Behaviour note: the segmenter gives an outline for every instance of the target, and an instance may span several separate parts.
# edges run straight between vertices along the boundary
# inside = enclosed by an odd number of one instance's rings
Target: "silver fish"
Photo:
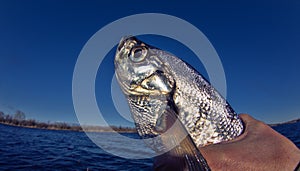
[[[227,102],[194,68],[175,56],[169,53],[149,45],[141,41],[134,37],[125,37],[119,43],[114,61],[116,74],[119,83],[128,101],[129,106],[139,134],[144,138],[148,138],[163,135],[160,139],[153,140],[148,142],[153,149],[158,152],[163,151],[169,142],[173,142],[179,145],[176,147],[184,151],[172,150],[177,155],[184,155],[188,156],[187,163],[189,170],[209,170],[209,167],[197,148],[203,146],[224,141],[232,140],[238,136],[243,132],[243,124],[238,116]],[[163,134],[174,125],[178,125],[171,131],[173,136]],[[179,142],[179,134],[189,134],[186,138]],[[195,166],[198,161],[202,167],[200,169]]]

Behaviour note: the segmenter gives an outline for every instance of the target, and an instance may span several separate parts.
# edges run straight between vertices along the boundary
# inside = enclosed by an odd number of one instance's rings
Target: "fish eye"
[[[130,53],[130,59],[134,62],[140,62],[145,59],[145,58],[147,55],[147,49],[145,47],[141,46],[142,47],[136,47],[132,48],[131,52]]]

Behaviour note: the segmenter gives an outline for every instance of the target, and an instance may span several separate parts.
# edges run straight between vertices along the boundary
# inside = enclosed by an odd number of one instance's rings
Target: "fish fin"
[[[193,142],[190,136],[188,135],[180,144],[180,146],[175,148],[179,148],[179,149],[175,151],[180,154],[184,154],[184,155],[188,170],[194,170],[209,171],[210,169],[205,159],[202,155],[199,150]]]
[[[206,161],[194,143],[192,139],[188,133],[185,128],[179,120],[174,110],[168,107],[161,116],[158,121],[160,130],[164,132],[161,136],[162,138],[163,144],[172,144],[176,143],[175,147],[163,155],[168,156],[168,160],[175,161],[178,166],[176,170],[180,170],[201,171],[209,171],[210,169]]]

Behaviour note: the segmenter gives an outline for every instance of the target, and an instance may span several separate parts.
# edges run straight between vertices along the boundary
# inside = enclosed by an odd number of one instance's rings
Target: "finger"
[[[255,131],[261,127],[261,126],[265,126],[266,124],[254,118],[248,114],[240,114],[239,116],[243,122],[244,126],[244,133],[243,131],[244,136],[250,131]],[[243,137],[242,135],[241,137]]]
[[[248,114],[239,114],[239,116],[242,120],[244,123],[244,124],[248,124],[252,122],[256,122],[259,121],[253,118],[253,117]]]

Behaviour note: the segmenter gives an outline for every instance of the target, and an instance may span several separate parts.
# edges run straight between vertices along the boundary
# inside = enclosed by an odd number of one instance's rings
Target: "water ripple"
[[[151,170],[152,166],[152,159],[136,160],[130,160],[114,156],[107,153],[91,142],[85,134],[81,132],[59,131],[35,129],[24,128],[2,125],[0,123],[0,170],[77,170]],[[120,150],[129,150],[119,147],[119,141],[114,140],[107,143],[113,148]],[[127,135],[138,138],[137,134]],[[107,138],[109,141],[108,133],[105,133]],[[141,151],[142,149],[137,149]]]
[[[151,170],[153,159],[131,160],[118,157],[109,154],[97,146],[82,132],[58,131],[35,129],[24,128],[2,125],[0,123],[0,170],[109,170]],[[152,151],[148,149],[139,147],[141,145],[131,144],[130,148],[123,144],[122,140],[116,139],[108,133],[99,133],[94,135],[97,136],[101,139],[107,140],[104,145],[108,148],[121,151],[125,153],[137,153],[147,155]],[[290,139],[300,148],[300,123],[296,123],[292,124],[280,125],[273,128]],[[140,138],[135,134],[123,134],[126,136],[132,138]]]

